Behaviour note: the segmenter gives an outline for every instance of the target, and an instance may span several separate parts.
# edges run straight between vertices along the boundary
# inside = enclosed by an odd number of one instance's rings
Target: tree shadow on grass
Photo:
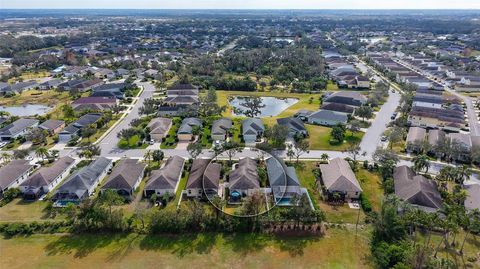
[[[261,234],[249,233],[239,233],[241,234],[224,235],[225,241],[224,239],[226,245],[230,246],[233,252],[237,253],[241,256],[245,256],[251,253],[260,251],[266,247],[270,245],[271,236]]]
[[[278,245],[280,250],[288,252],[291,257],[294,257],[303,256],[304,253],[304,249],[310,245],[315,242],[317,242],[322,238],[318,236],[308,236],[297,238],[299,237],[283,236],[278,236],[274,238]]]
[[[45,248],[46,254],[50,256],[60,255],[65,254],[72,254],[76,258],[83,258],[87,256],[96,250],[102,248],[106,247],[112,244],[122,246],[126,240],[128,236],[127,234],[117,234],[99,235],[81,234],[76,235],[66,235],[62,236],[58,239],[48,244]]]
[[[215,234],[203,233],[198,234],[176,235],[146,235],[140,243],[140,249],[144,250],[153,251],[163,251],[167,250],[178,257],[183,257],[187,255],[192,253],[203,254],[209,254],[216,242],[217,238]]]

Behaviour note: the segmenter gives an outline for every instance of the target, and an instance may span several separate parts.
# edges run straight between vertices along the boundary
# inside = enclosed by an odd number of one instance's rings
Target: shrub
[[[371,203],[368,199],[364,193],[361,193],[359,198],[360,200],[360,204],[363,210],[368,213],[372,211],[372,207]]]

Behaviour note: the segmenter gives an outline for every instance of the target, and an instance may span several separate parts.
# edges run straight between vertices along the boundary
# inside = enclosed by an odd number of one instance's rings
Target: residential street
[[[102,155],[109,156],[122,156],[127,151],[118,148],[117,145],[119,140],[117,135],[121,130],[129,128],[129,125],[132,120],[139,117],[139,108],[143,106],[144,100],[152,97],[155,90],[155,86],[150,83],[138,83],[139,86],[143,87],[143,91],[138,98],[137,102],[126,112],[127,114],[102,140],[98,142],[102,152]]]
[[[443,86],[444,86],[445,90],[452,94],[461,99],[465,102],[467,109],[466,114],[467,114],[470,131],[471,135],[475,135],[476,136],[480,135],[480,123],[476,114],[471,98],[467,96],[461,94],[452,89],[453,88],[448,87],[442,79],[437,77],[437,81],[433,80],[432,78],[418,72],[402,61],[396,58],[396,62],[413,71],[436,83],[438,83]]]
[[[372,156],[376,149],[380,144],[381,137],[384,132],[387,128],[387,126],[391,121],[391,117],[394,112],[399,105],[401,97],[397,90],[395,93],[390,92],[387,102],[382,106],[380,110],[376,115],[375,119],[372,124],[370,128],[368,128],[360,144],[361,151],[366,153],[367,159],[371,159]]]

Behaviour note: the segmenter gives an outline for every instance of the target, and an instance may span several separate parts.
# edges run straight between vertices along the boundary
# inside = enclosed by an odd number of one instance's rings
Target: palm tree
[[[148,162],[146,163],[150,163],[152,157],[152,153],[151,150],[147,150],[144,155],[144,159]]]
[[[324,152],[321,156],[321,160],[326,161],[330,160],[329,159],[329,155],[325,153]]]
[[[42,147],[38,147],[35,151],[35,153],[36,157],[41,158],[43,163],[45,157],[48,157],[49,153],[48,155],[48,150],[46,148]]]
[[[0,160],[2,160],[2,162],[7,162],[11,160],[12,158],[12,157],[9,153],[5,152],[2,152],[0,156]]]
[[[418,155],[413,158],[413,164],[414,162],[413,170],[419,172],[425,169],[425,173],[428,173],[428,170],[430,166],[430,164],[428,160],[428,156],[427,156],[423,154],[422,155]]]
[[[471,171],[469,169],[466,165],[462,165],[464,166],[454,168],[454,179],[457,184],[463,184],[464,181],[469,179],[471,175]]]

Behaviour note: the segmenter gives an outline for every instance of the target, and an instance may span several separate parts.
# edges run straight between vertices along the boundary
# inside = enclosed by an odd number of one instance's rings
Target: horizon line
[[[104,8],[100,7],[96,8],[66,8],[61,7],[57,8],[4,8],[0,9],[0,12],[7,10],[248,10],[252,11],[261,10],[282,10],[286,11],[293,10],[299,11],[300,10],[311,11],[334,10],[344,10],[348,11],[365,10],[365,11],[372,10],[378,11],[379,10],[407,11],[412,10],[430,10],[428,11],[437,10],[473,11],[480,11],[480,8],[400,8],[371,8],[367,9],[357,8],[317,8],[313,9],[297,8],[145,8]]]

